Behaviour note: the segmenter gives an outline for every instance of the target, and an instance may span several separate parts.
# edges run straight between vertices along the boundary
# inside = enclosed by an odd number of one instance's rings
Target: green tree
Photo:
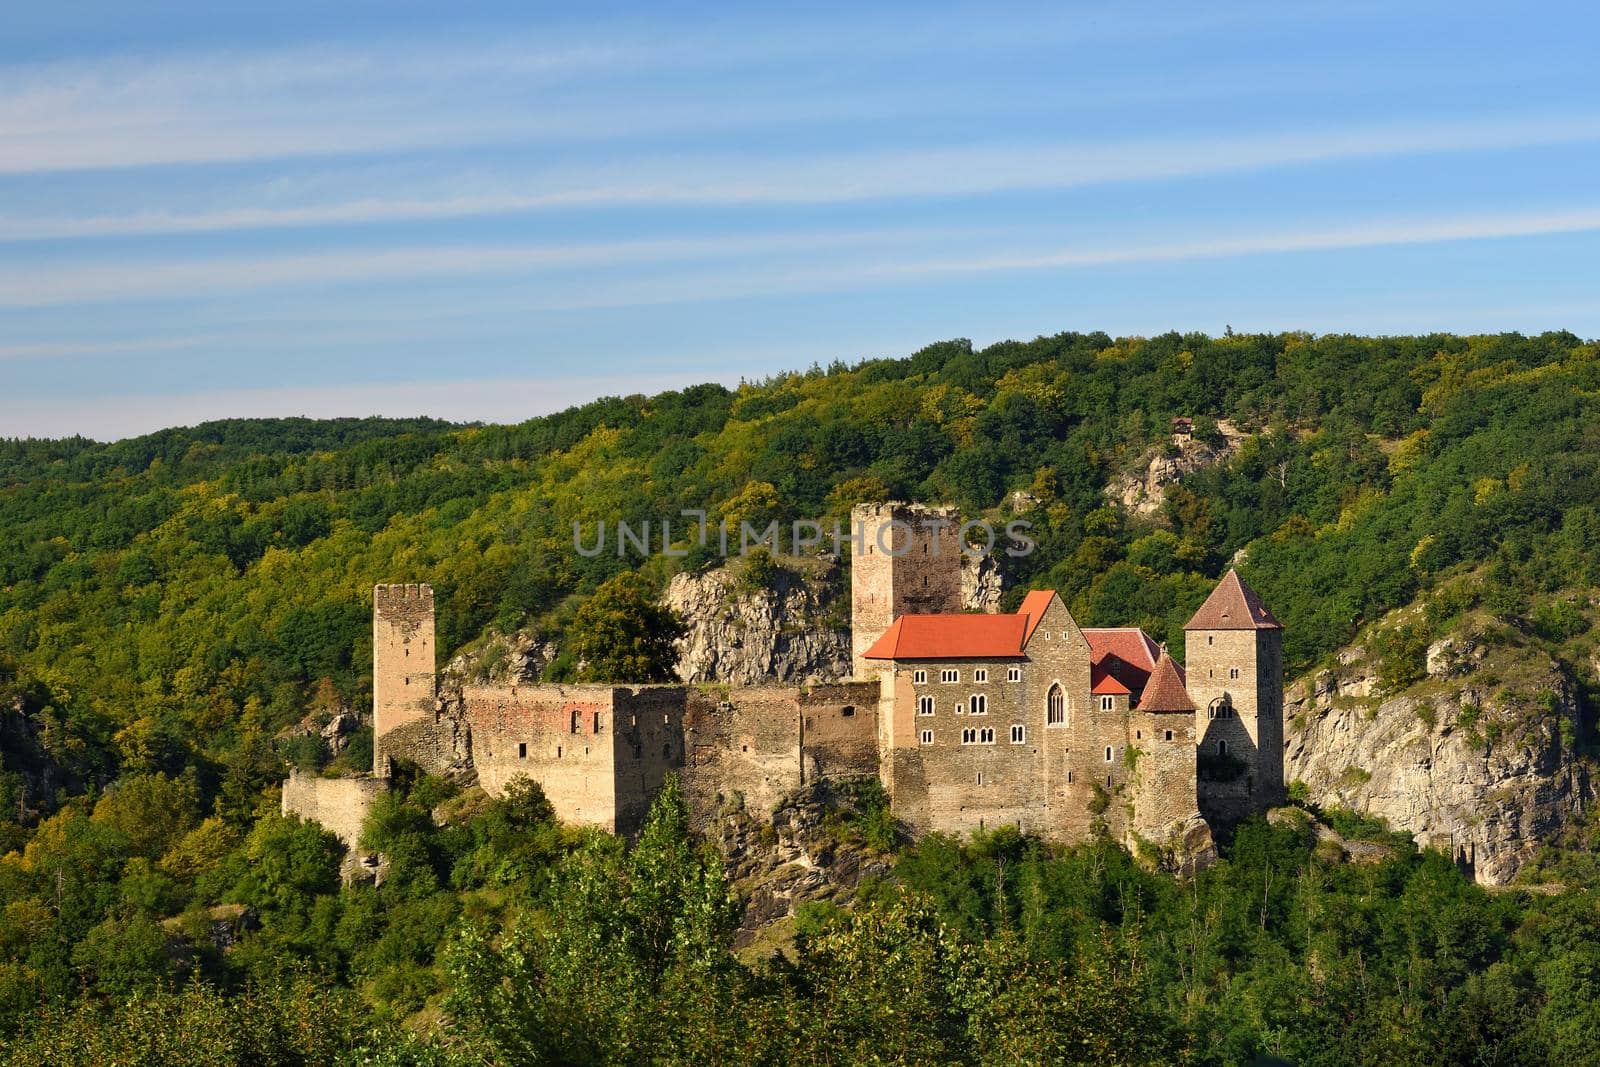
[[[674,611],[659,604],[649,583],[639,574],[631,572],[618,575],[602,585],[581,605],[567,633],[569,650],[581,663],[580,678],[586,681],[618,683],[664,682],[674,680],[677,654],[673,644],[685,631]]]

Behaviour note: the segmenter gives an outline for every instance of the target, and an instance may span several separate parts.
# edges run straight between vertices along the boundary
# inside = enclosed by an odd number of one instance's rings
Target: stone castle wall
[[[319,824],[339,838],[352,853],[358,849],[362,825],[376,798],[388,791],[388,780],[377,777],[354,777],[326,778],[304,773],[295,768],[282,786],[281,811],[284,815],[294,815]]]
[[[1253,813],[1283,802],[1284,790],[1282,759],[1283,747],[1281,631],[1274,630],[1197,630],[1186,633],[1187,689],[1196,705],[1195,726],[1200,771],[1196,787],[1200,810],[1213,825],[1229,826]],[[1243,764],[1243,771],[1233,776],[1218,777],[1228,762],[1219,757],[1219,744],[1226,744],[1226,756]],[[1218,715],[1216,709],[1224,705],[1232,708],[1232,715]]]

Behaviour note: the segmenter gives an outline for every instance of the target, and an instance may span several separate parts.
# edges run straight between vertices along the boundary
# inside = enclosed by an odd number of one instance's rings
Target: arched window
[[[1059,684],[1053,684],[1047,695],[1047,725],[1064,725],[1066,721],[1066,705],[1064,692]]]
[[[1226,756],[1228,753],[1228,742],[1224,739],[1218,739],[1217,746],[1217,754],[1220,756]]]

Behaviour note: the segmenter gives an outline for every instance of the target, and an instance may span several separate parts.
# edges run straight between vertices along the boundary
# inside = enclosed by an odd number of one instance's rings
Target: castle
[[[519,776],[539,782],[561,820],[626,833],[638,827],[666,774],[677,773],[693,816],[702,823],[734,803],[760,815],[809,782],[876,775],[898,819],[916,833],[1016,826],[1051,840],[1081,840],[1102,829],[1130,845],[1154,844],[1192,853],[1209,842],[1211,829],[1283,801],[1282,627],[1235,571],[1229,571],[1186,625],[1184,667],[1139,628],[1082,629],[1055,592],[1030,591],[1015,614],[963,614],[961,543],[952,510],[884,503],[854,508],[853,524],[868,531],[852,563],[852,679],[831,684],[770,686],[598,685],[467,686],[446,702],[438,697],[433,592],[428,585],[378,585],[374,594],[374,773],[372,779],[323,779],[297,774],[284,786],[283,807],[327,824],[353,847],[365,806],[384,786],[394,760],[407,760],[431,772],[469,772],[493,795]]]

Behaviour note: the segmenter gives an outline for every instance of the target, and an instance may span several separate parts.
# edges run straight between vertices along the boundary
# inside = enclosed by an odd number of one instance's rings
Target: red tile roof
[[[1154,667],[1159,654],[1159,645],[1138,627],[1121,628],[1095,628],[1082,631],[1090,646],[1092,660],[1098,661],[1107,654],[1114,655],[1124,662],[1148,672]]]
[[[1193,712],[1196,707],[1186,690],[1186,676],[1184,670],[1163,650],[1138,701],[1138,710],[1154,712]]]
[[[1021,657],[1029,620],[1025,615],[959,614],[901,615],[864,654],[865,658],[891,660],[930,659],[938,660]]]
[[[1099,695],[1113,695],[1130,694],[1132,691],[1112,674],[1102,668],[1096,667],[1091,670],[1092,693]]]
[[[1281,625],[1262,603],[1257,595],[1239,576],[1235,570],[1230,569],[1199,609],[1186,625],[1185,630],[1245,630],[1282,629]]]

